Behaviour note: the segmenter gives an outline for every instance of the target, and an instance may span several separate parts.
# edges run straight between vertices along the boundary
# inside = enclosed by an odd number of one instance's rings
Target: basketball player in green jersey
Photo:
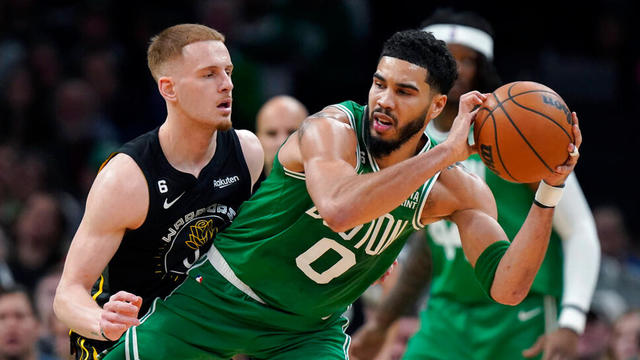
[[[232,225],[219,234],[205,258],[190,269],[186,280],[168,298],[156,300],[139,326],[131,327],[104,359],[227,359],[240,352],[257,359],[347,359],[350,340],[344,331],[348,321],[342,316],[346,308],[391,266],[409,234],[443,217],[454,221],[460,229],[462,246],[485,290],[498,302],[515,305],[525,297],[546,251],[555,202],[568,175],[577,163],[581,134],[573,114],[575,142],[566,151],[575,154],[541,185],[537,200],[512,243],[496,221],[497,215],[492,193],[479,178],[452,164],[467,158],[475,151],[466,140],[476,112],[471,110],[485,100],[488,94],[473,91],[460,98],[460,112],[446,141],[434,148],[424,133],[427,123],[441,113],[456,75],[456,63],[443,42],[423,31],[411,30],[396,33],[386,41],[373,77],[366,107],[349,101],[327,107],[306,119],[298,131],[283,144],[276,157],[272,171],[251,199],[242,205]]]
[[[352,352],[355,359],[374,359],[377,345],[383,342],[386,329],[401,312],[420,296],[431,275],[431,284],[427,308],[422,311],[420,328],[410,341],[404,359],[475,359],[510,360],[539,355],[544,350],[544,359],[571,358],[575,355],[578,336],[582,333],[597,278],[599,263],[599,245],[592,216],[574,174],[568,177],[565,193],[554,214],[554,228],[546,256],[526,299],[518,305],[511,307],[496,303],[487,296],[473,277],[473,270],[463,252],[456,226],[448,221],[440,221],[429,225],[426,229],[427,242],[417,243],[409,254],[396,286],[370,319],[354,337]],[[489,92],[499,86],[497,74],[491,62],[493,50],[491,28],[485,20],[472,13],[455,13],[441,9],[423,25],[425,31],[430,31],[438,38],[446,41],[458,64],[459,76],[449,95],[449,101],[440,116],[427,125],[427,133],[434,144],[444,142],[457,111],[454,107],[460,94],[474,88]],[[513,236],[526,216],[533,193],[529,185],[508,182],[500,178],[485,167],[477,153],[463,162],[465,167],[485,180],[493,193],[498,207],[498,221],[509,237]]]

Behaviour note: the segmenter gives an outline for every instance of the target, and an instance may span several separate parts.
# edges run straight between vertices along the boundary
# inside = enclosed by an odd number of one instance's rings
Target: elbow
[[[526,297],[529,291],[529,287],[526,287],[526,289],[505,290],[495,289],[495,287],[492,287],[491,294],[491,298],[495,301],[501,304],[505,305],[514,306],[520,304]]]
[[[63,308],[65,302],[62,298],[61,292],[59,287],[58,287],[55,294],[53,301],[53,311],[55,315],[58,319],[62,320]]]
[[[317,206],[318,212],[322,218],[325,225],[333,231],[337,233],[346,231],[356,226],[354,215],[355,214],[351,207],[345,207],[334,204],[324,204],[324,206],[319,205]]]

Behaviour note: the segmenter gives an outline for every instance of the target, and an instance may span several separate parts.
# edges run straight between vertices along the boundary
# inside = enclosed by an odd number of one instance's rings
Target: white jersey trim
[[[356,134],[356,138],[357,136],[357,128],[354,114],[348,108],[341,104],[332,104],[334,105],[329,105],[336,108],[346,114],[348,117],[352,128]],[[359,141],[357,141],[356,144],[357,145],[356,152],[356,164],[355,171],[358,172],[360,168],[361,163],[360,158],[360,150]]]
[[[306,180],[306,177],[305,173],[297,172],[290,170],[283,166],[284,174],[290,177],[295,178],[301,180]]]
[[[424,191],[424,196],[421,202],[420,202],[418,210],[415,213],[413,220],[413,225],[416,230],[422,230],[426,225],[421,222],[421,218],[424,207],[427,199],[430,193],[440,174],[438,171],[434,176],[427,181],[424,186],[426,187]]]
[[[256,301],[260,303],[265,304],[265,302],[247,285],[238,278],[221,254],[213,244],[207,254],[208,260],[215,269],[230,283],[235,287]]]

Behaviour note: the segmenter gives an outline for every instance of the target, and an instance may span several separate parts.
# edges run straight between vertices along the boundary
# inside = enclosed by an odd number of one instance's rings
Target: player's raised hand
[[[110,297],[108,302],[104,304],[102,314],[101,312],[100,327],[101,335],[107,339],[114,341],[120,338],[123,333],[131,326],[135,326],[139,324],[138,315],[142,302],[142,298],[133,294],[124,291],[120,291]]]
[[[553,174],[543,180],[548,184],[556,186],[564,184],[564,183],[569,175],[574,169],[580,156],[579,149],[582,143],[582,135],[579,126],[578,118],[576,113],[572,111],[573,124],[572,128],[575,142],[569,145],[567,149],[568,153],[568,157],[564,164],[563,164],[555,168]]]
[[[490,94],[484,94],[477,91],[472,91],[461,95],[459,103],[459,111],[449,132],[447,139],[443,144],[449,144],[454,153],[454,162],[464,160],[475,152],[475,148],[468,144],[468,140],[470,129],[480,106],[487,98]]]

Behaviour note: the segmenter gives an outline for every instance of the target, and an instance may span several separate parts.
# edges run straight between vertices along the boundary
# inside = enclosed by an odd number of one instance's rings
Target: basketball
[[[483,162],[491,170],[502,178],[510,182],[525,183],[537,182],[553,173],[554,169],[568,159],[568,144],[575,142],[572,129],[573,121],[571,112],[561,97],[552,89],[539,83],[527,81],[516,81],[499,87],[487,98],[478,111],[474,126],[474,139]]]

